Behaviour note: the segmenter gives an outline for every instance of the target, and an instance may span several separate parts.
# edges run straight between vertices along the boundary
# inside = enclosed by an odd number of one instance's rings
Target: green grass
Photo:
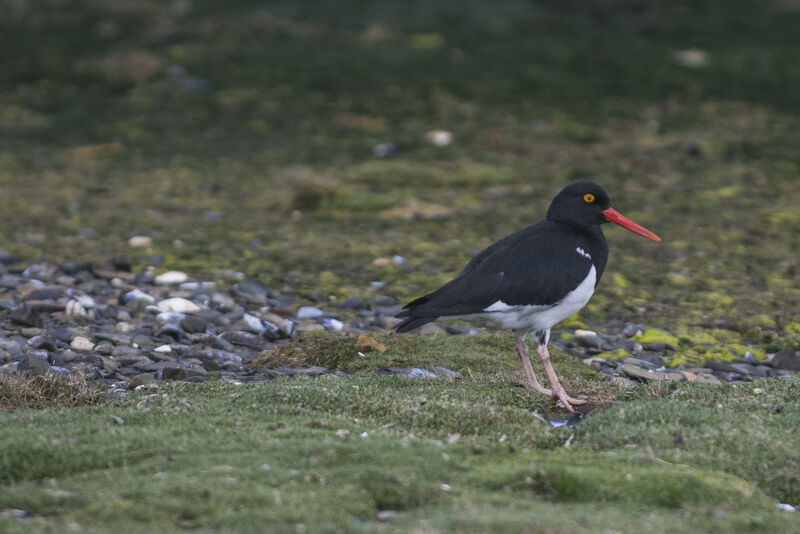
[[[705,387],[683,384],[665,391],[641,388],[627,402],[592,417],[574,429],[554,429],[536,416],[542,404],[533,392],[502,382],[473,378],[460,381],[416,380],[361,375],[344,378],[288,379],[255,386],[163,384],[158,390],[140,392],[106,406],[17,412],[0,416],[0,508],[19,508],[34,515],[26,521],[0,519],[0,527],[12,532],[59,531],[72,527],[88,532],[175,530],[205,527],[222,531],[295,531],[301,524],[309,532],[365,530],[504,531],[521,529],[592,532],[610,529],[627,532],[770,532],[797,529],[798,516],[777,510],[775,501],[799,503],[800,466],[794,453],[798,446],[797,380],[760,381],[761,393],[754,393],[752,385]],[[375,522],[381,509],[401,512],[387,527]]]

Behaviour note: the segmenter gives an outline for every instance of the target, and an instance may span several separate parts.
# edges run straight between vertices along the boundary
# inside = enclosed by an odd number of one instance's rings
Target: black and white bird
[[[585,181],[571,184],[558,193],[549,207],[545,220],[516,232],[491,245],[476,255],[457,277],[440,288],[407,304],[397,316],[406,319],[396,326],[397,332],[407,332],[439,318],[477,320],[494,328],[514,330],[517,350],[532,389],[559,400],[571,413],[574,405],[586,404],[586,400],[570,397],[561,385],[551,363],[547,347],[551,329],[554,325],[578,312],[591,298],[605,268],[608,256],[608,246],[600,225],[607,222],[612,222],[653,241],[661,241],[658,236],[622,215],[611,207],[607,193],[598,184]],[[531,366],[525,337],[530,332],[537,342],[537,351],[551,387],[544,387],[537,379]]]

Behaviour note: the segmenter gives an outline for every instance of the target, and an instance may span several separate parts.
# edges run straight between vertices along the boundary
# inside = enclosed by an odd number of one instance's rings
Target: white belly
[[[585,279],[572,291],[556,304],[550,305],[509,305],[501,301],[496,302],[484,310],[484,312],[462,316],[463,319],[479,319],[501,329],[515,329],[529,331],[534,330],[543,332],[548,331],[556,324],[573,315],[586,305],[593,293],[596,283],[596,270],[593,264]]]

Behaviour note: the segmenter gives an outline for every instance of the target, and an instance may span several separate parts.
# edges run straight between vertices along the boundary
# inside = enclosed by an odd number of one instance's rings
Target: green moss
[[[646,331],[631,338],[631,340],[646,345],[654,343],[662,342],[677,348],[679,344],[679,339],[675,336],[663,331],[651,328],[648,328]]]
[[[571,330],[584,329],[588,328],[585,322],[580,319],[578,313],[558,324],[558,328],[562,328]]]
[[[713,335],[707,332],[700,331],[696,331],[689,334],[681,334],[678,339],[681,346],[687,346],[705,344],[715,344],[719,341]]]
[[[800,336],[800,322],[792,322],[794,323],[789,323],[784,326],[784,331],[788,334],[799,336]]]
[[[633,356],[631,354],[623,349],[617,349],[613,351],[606,351],[596,355],[596,356],[607,360],[614,361],[619,361]]]

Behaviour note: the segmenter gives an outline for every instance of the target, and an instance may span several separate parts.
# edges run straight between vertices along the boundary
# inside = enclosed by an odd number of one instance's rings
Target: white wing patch
[[[499,300],[488,307],[483,310],[486,312],[499,312],[508,311],[513,308],[513,307]]]
[[[591,255],[585,251],[585,250],[580,247],[577,247],[576,250],[577,253],[582,256],[586,258],[591,260]]]

